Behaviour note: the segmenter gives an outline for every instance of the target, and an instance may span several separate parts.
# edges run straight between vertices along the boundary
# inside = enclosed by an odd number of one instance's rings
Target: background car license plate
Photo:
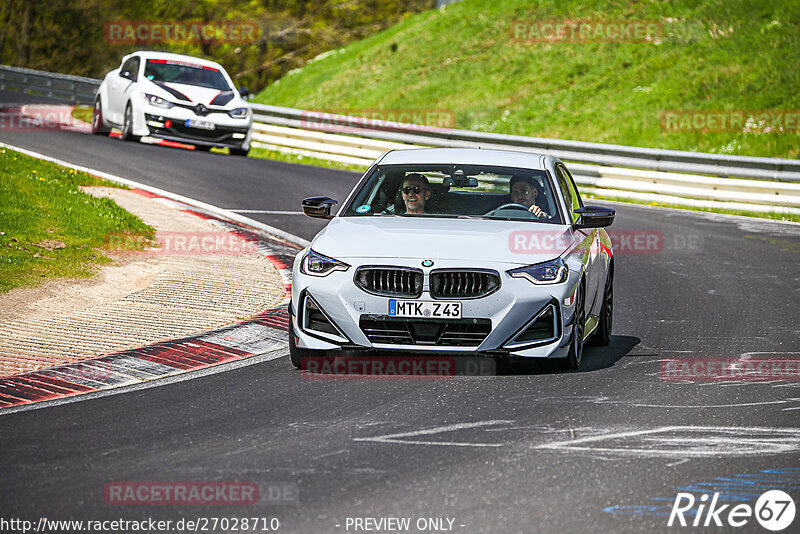
[[[209,130],[214,130],[215,126],[213,122],[194,119],[187,119],[185,123],[186,127],[192,127],[200,129]]]
[[[404,301],[393,299],[389,299],[389,316],[406,317],[439,318],[461,318],[461,302],[449,302],[445,303],[441,302],[419,301]]]

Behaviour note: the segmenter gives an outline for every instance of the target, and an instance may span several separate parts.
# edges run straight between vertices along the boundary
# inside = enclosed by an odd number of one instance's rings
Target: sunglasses
[[[402,193],[408,195],[412,190],[415,194],[419,194],[422,191],[427,189],[422,186],[417,186],[409,187],[411,186],[407,186],[402,188],[401,189]]]

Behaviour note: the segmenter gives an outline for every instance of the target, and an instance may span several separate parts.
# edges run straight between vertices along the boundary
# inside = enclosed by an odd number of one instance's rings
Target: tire
[[[568,350],[568,355],[564,363],[563,367],[568,370],[573,370],[578,369],[581,363],[583,352],[583,340],[585,325],[584,300],[584,290],[582,281],[577,290],[575,306],[575,312],[572,336],[572,340]]]
[[[230,148],[229,150],[231,155],[241,156],[245,156],[246,157],[249,153],[250,149],[248,147],[247,149],[241,148]]]
[[[598,326],[595,332],[589,341],[591,345],[598,346],[607,346],[611,340],[611,334],[613,319],[613,262],[609,266],[609,270],[603,297],[603,302],[600,314]]]
[[[306,349],[298,347],[295,340],[295,336],[293,328],[293,318],[290,314],[289,321],[289,346],[290,360],[292,364],[296,369],[300,369],[304,359],[317,356],[323,356],[327,351]]]
[[[100,98],[97,97],[94,104],[91,127],[92,134],[97,135],[108,135],[111,129],[106,126],[102,113],[102,107]]]
[[[139,141],[140,137],[132,134],[133,123],[132,114],[132,110],[130,102],[126,107],[123,124],[122,132],[120,138],[124,141]]]

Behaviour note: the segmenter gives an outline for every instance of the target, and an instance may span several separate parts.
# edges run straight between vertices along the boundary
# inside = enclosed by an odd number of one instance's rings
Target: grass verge
[[[110,199],[93,197],[81,191],[78,186],[119,186],[87,174],[44,161],[7,149],[0,148],[0,293],[19,287],[32,286],[52,278],[88,277],[94,275],[97,266],[111,261],[104,252],[111,250],[140,249],[155,236],[154,229],[120,207]]]
[[[454,124],[425,123],[488,132],[704,152],[784,158],[800,158],[796,114],[800,106],[800,11],[797,0],[687,0],[655,1],[507,0],[495,2],[464,0],[441,9],[423,12],[371,37],[325,55],[273,83],[253,99],[259,103],[372,116],[386,113],[434,110],[433,119],[452,117]],[[650,39],[614,39],[612,35],[560,41],[536,40],[533,31],[546,22],[587,21],[593,29],[613,28],[624,22],[656,21],[658,29]],[[680,125],[674,129],[662,121],[665,111],[718,112],[741,110],[758,119],[718,133],[719,123]],[[759,111],[786,112],[793,117],[791,125],[768,118],[762,126]]]

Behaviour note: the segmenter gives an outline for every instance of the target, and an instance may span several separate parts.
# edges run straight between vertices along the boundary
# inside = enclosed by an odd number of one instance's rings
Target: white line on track
[[[402,438],[431,435],[460,430],[505,424],[509,424],[513,421],[503,420],[490,420],[478,422],[453,424],[441,426],[423,430],[414,431],[364,438],[354,438],[354,441],[385,443],[392,443],[410,445],[431,445],[448,446],[471,447],[500,447],[504,445],[500,443],[476,443],[445,441],[423,441],[400,439]]]
[[[262,354],[251,356],[246,358],[212,366],[125,386],[112,388],[55,399],[48,401],[43,401],[0,409],[0,416],[25,411],[56,406],[130,392],[162,386],[199,378],[277,359],[288,355],[288,347],[277,349]]]

